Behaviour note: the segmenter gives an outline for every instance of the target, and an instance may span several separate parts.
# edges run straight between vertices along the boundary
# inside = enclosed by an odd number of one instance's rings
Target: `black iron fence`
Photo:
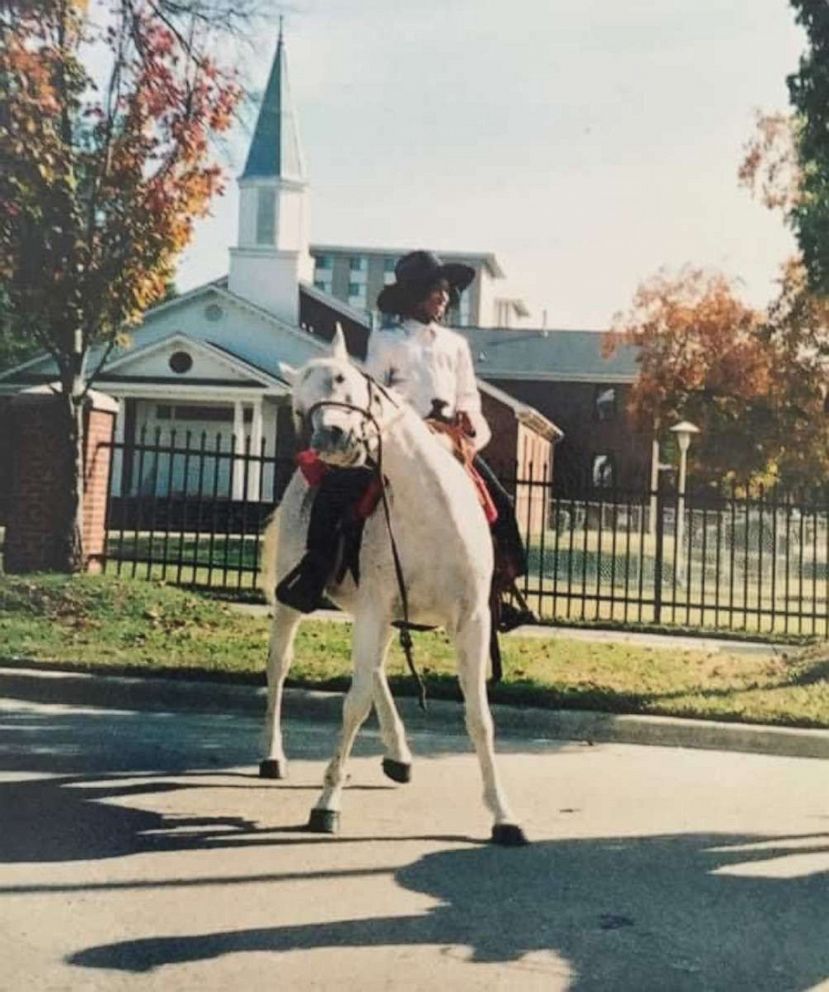
[[[514,495],[528,552],[529,572],[522,580],[524,593],[542,620],[678,627],[763,634],[829,635],[829,500],[772,493],[682,496],[672,489],[635,493],[596,489],[565,497],[557,494],[544,471],[530,469],[524,475],[503,480]],[[261,531],[293,472],[293,460],[277,458],[262,446],[254,452],[248,439],[242,451],[222,436],[161,434],[159,430],[150,441],[113,444],[105,571],[248,596],[257,595]]]

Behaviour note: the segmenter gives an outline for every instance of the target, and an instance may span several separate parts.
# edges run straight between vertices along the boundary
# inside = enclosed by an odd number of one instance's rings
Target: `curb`
[[[555,710],[494,704],[492,709],[499,739],[529,741],[562,740],[724,750],[792,757],[829,759],[829,731],[821,730],[719,722],[657,716],[625,715],[592,711]],[[262,717],[265,708],[266,688],[222,682],[101,675],[39,669],[0,667],[0,697],[43,703],[131,710],[226,712]],[[414,697],[402,697],[395,702],[409,730],[465,734],[463,707],[457,702],[431,699],[427,713],[420,712]],[[343,694],[300,689],[286,689],[284,695],[285,714],[291,718],[340,722]]]

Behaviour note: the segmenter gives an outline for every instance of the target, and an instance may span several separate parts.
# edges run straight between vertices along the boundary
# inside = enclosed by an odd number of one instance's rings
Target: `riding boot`
[[[316,491],[312,505],[306,541],[306,553],[298,564],[276,586],[276,600],[308,614],[323,605],[326,586],[333,577],[344,534],[348,528],[349,512],[366,488],[372,476],[370,468],[332,468],[323,477]]]
[[[526,624],[537,623],[537,618],[528,607],[516,584],[516,579],[527,573],[527,557],[516,518],[513,501],[490,468],[480,456],[476,456],[473,464],[485,482],[498,512],[498,517],[492,528],[492,532],[495,562],[493,576],[491,602],[497,604],[497,609],[492,610],[493,627],[498,631],[504,633]]]

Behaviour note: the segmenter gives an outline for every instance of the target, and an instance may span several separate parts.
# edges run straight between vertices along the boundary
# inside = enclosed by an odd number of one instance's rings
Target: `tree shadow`
[[[279,952],[340,947],[362,948],[425,945],[466,947],[472,962],[521,962],[528,953],[534,971],[548,967],[560,975],[563,959],[572,972],[572,988],[584,992],[604,992],[608,989],[667,989],[804,990],[829,976],[829,918],[825,912],[829,876],[825,871],[793,877],[774,877],[756,862],[777,861],[810,853],[829,854],[829,833],[793,838],[692,834],[627,838],[619,837],[549,841],[514,850],[480,847],[429,854],[396,872],[394,880],[406,889],[433,897],[439,904],[427,913],[402,917],[384,917],[121,941],[80,950],[68,959],[77,966],[145,973],[163,966],[214,959],[227,954],[255,951]],[[335,886],[335,877],[322,883]]]

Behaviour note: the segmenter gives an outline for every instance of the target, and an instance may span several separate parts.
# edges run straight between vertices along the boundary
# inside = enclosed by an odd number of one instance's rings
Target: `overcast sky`
[[[781,223],[738,186],[736,176],[742,147],[753,130],[754,111],[787,109],[785,76],[795,68],[804,41],[784,0],[299,0],[287,9],[285,30],[292,90],[311,176],[312,241],[375,246],[407,246],[495,253],[506,272],[505,291],[525,299],[538,326],[546,309],[549,327],[605,328],[615,311],[627,307],[637,283],[663,266],[676,268],[687,262],[719,268],[742,280],[747,298],[761,305],[772,296],[777,269],[793,244]],[[182,261],[177,282],[182,291],[227,272],[227,250],[236,240],[236,186],[232,180]],[[247,70],[257,85],[263,88],[276,40],[276,24]],[[228,167],[233,177],[241,170],[249,135],[237,134]]]

